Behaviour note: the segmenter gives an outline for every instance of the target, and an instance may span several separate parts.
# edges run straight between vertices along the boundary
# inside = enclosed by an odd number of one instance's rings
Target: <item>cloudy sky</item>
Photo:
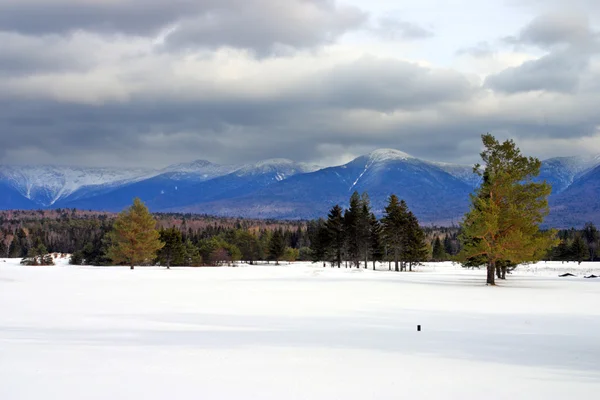
[[[238,163],[278,157],[327,165],[337,164],[378,148],[395,148],[429,160],[466,163],[477,162],[481,133],[490,132],[502,138],[514,138],[525,152],[542,158],[564,155],[600,153],[600,0],[110,0],[0,0],[0,164],[42,163],[99,166],[161,166],[198,159],[222,163]]]

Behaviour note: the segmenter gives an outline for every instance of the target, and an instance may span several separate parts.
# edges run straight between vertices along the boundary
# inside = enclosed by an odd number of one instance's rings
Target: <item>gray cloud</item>
[[[520,31],[519,35],[504,39],[507,43],[519,46],[532,45],[550,52],[536,60],[526,62],[520,66],[507,69],[486,79],[486,86],[498,91],[509,93],[536,91],[565,92],[576,92],[579,88],[582,77],[588,72],[590,62],[594,54],[600,51],[597,33],[593,31],[588,17],[582,14],[565,12],[540,15]]]
[[[91,44],[82,38],[66,38],[55,35],[50,35],[41,37],[20,35],[20,34],[0,31],[0,76],[16,76],[29,75],[37,73],[51,73],[63,71],[80,71],[93,68],[97,65],[98,59],[92,54],[88,54],[82,58],[82,52]]]
[[[225,45],[233,47],[253,49],[262,54],[271,52],[279,47],[306,48],[332,41],[347,31],[357,29],[366,21],[366,14],[356,8],[339,6],[334,1],[320,0],[294,0],[283,2],[275,0],[262,0],[248,1],[226,0],[217,7],[211,8],[204,13],[180,20],[173,32],[169,34],[166,40],[166,48],[198,48],[206,47],[213,48]]]
[[[64,33],[76,30],[86,30],[112,33],[117,32],[145,35],[154,34],[160,29],[186,15],[205,12],[210,7],[219,3],[215,0],[172,0],[168,1],[158,0],[116,0],[112,1],[98,0],[81,1],[75,0],[0,0],[0,30],[39,34],[52,33]]]
[[[535,91],[573,92],[578,89],[582,74],[586,71],[589,64],[589,55],[580,53],[572,50],[554,52],[535,60],[526,62],[520,66],[509,68],[497,74],[487,77],[485,82],[486,86],[495,90],[508,93],[513,93]]]
[[[342,108],[355,108],[373,110],[383,112],[390,112],[396,110],[416,110],[443,102],[454,101],[460,101],[470,98],[477,89],[462,75],[454,71],[436,70],[393,59],[381,59],[365,57],[351,64],[337,66],[320,77],[315,82],[317,86],[312,89],[326,104]]]
[[[170,30],[166,40],[166,48],[217,48],[223,46],[252,49],[260,53],[270,51],[278,45],[296,48],[307,48],[330,42],[347,31],[359,28],[368,16],[357,8],[339,5],[336,0],[151,0],[90,0],[85,2],[74,0],[0,0],[0,30],[30,34],[67,33],[80,30],[111,34],[118,33],[134,35],[157,36],[161,31]]]
[[[517,35],[514,44],[543,47],[548,55],[489,77],[483,86],[477,77],[389,57],[373,56],[359,46],[338,46],[312,51],[323,43],[335,42],[343,34],[362,25],[365,14],[330,0],[278,0],[144,1],[150,11],[137,12],[142,0],[88,0],[84,3],[71,0],[0,0],[0,162],[57,163],[88,165],[136,165],[157,166],[201,158],[219,162],[246,162],[277,156],[316,163],[331,156],[331,149],[349,154],[381,147],[397,148],[427,159],[471,162],[477,158],[480,134],[489,131],[501,137],[548,141],[593,137],[600,122],[595,104],[600,103],[599,72],[594,63],[594,50],[568,29],[546,30],[547,23],[534,22]],[[389,21],[388,32],[409,39],[426,37],[429,33],[405,22]],[[150,36],[168,27],[172,29],[161,48]],[[482,53],[489,48],[482,44],[464,52]],[[283,57],[270,57],[274,52],[294,48]]]
[[[487,42],[480,42],[476,44],[476,45],[459,49],[457,52],[458,55],[470,55],[474,57],[487,57],[495,53],[495,51],[491,44]]]
[[[401,39],[404,40],[416,40],[429,38],[434,36],[434,33],[430,30],[416,24],[391,17],[383,17],[378,20],[378,25],[373,30],[376,34],[386,39],[395,40]]]
[[[590,24],[589,17],[579,13],[557,13],[545,14],[536,18],[520,32],[518,36],[514,37],[510,37],[505,40],[509,43],[518,44],[528,44],[548,48],[558,45],[568,45],[580,47],[591,46],[596,39],[596,35],[592,30]]]

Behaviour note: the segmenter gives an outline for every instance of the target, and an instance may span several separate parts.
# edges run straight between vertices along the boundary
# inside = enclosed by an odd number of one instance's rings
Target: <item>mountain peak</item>
[[[414,157],[404,152],[398,150],[392,149],[378,149],[368,154],[368,157],[371,162],[380,162],[401,160],[414,159]]]

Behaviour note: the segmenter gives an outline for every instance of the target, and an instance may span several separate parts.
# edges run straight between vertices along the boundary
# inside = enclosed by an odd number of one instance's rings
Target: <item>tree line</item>
[[[512,140],[501,142],[488,134],[482,136],[484,150],[481,155],[483,166],[476,165],[473,172],[480,175],[482,183],[471,196],[471,205],[462,222],[458,232],[423,229],[405,202],[392,194],[379,220],[371,209],[368,193],[352,193],[347,210],[338,205],[332,207],[326,219],[296,223],[284,222],[272,228],[244,226],[238,221],[238,226],[220,226],[216,223],[186,229],[185,222],[165,224],[164,217],[156,219],[137,198],[129,209],[116,216],[94,214],[74,220],[65,209],[55,220],[47,219],[44,213],[29,215],[32,220],[27,226],[14,221],[15,215],[0,215],[0,255],[37,257],[38,250],[60,251],[73,252],[72,262],[102,265],[113,263],[129,265],[219,265],[242,260],[251,263],[263,259],[275,261],[312,260],[339,267],[368,267],[369,262],[387,261],[395,271],[411,270],[415,265],[430,259],[438,261],[449,260],[460,262],[466,267],[486,267],[488,284],[495,285],[495,278],[505,279],[507,271],[523,263],[532,263],[543,259],[568,260],[596,260],[599,242],[598,231],[589,223],[582,232],[543,230],[539,228],[549,211],[548,198],[552,188],[547,183],[534,181],[540,171],[541,163],[537,158],[523,156]]]
[[[311,228],[311,253],[314,262],[330,263],[331,267],[353,267],[360,268],[361,263],[366,269],[370,260],[375,271],[377,261],[388,261],[390,271],[393,263],[395,271],[412,270],[413,266],[429,259],[429,249],[424,231],[420,226],[416,217],[409,209],[405,201],[400,199],[395,195],[390,196],[382,218],[378,219],[372,211],[367,193],[354,192],[350,198],[348,208],[344,210],[339,204],[332,207],[326,219],[318,219]]]

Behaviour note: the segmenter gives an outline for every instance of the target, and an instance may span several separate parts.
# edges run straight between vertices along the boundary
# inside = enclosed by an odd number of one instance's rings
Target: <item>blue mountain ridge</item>
[[[405,200],[423,224],[451,225],[459,223],[469,206],[469,195],[477,185],[478,179],[469,166],[438,163],[421,160],[397,150],[382,149],[357,158],[344,165],[325,168],[279,159],[239,166],[220,166],[203,160],[169,167],[163,170],[115,173],[111,171],[94,171],[93,179],[83,179],[79,168],[76,183],[69,181],[71,173],[63,167],[56,172],[45,165],[37,177],[35,168],[29,166],[25,174],[17,167],[0,168],[0,209],[73,208],[107,211],[119,211],[131,204],[132,198],[140,197],[153,212],[191,212],[225,216],[285,219],[302,219],[323,217],[334,204],[345,205],[353,191],[368,192],[375,213],[381,216],[388,196],[393,193]],[[598,206],[598,193],[590,189],[600,177],[594,168],[600,166],[600,157],[561,157],[543,161],[540,178],[553,185],[552,212],[547,221],[550,225],[560,227],[573,223],[583,224],[588,215],[595,222],[600,223],[600,216],[592,213]],[[578,204],[576,210],[566,203]],[[36,198],[36,193],[41,193],[44,197]]]

